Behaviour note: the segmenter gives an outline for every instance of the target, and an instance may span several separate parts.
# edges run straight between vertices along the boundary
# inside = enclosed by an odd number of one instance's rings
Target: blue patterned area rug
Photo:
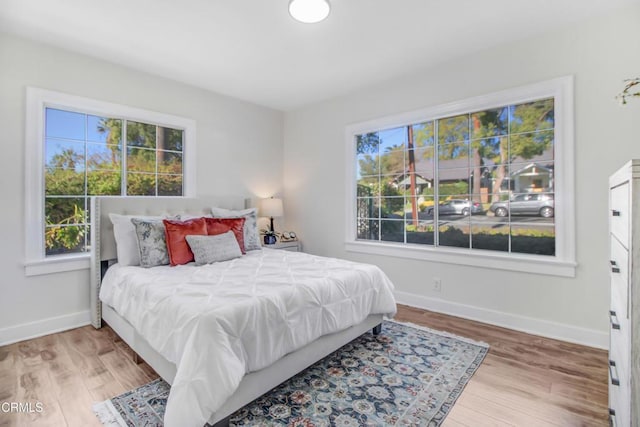
[[[449,334],[412,325],[386,321],[383,325],[382,333],[377,336],[367,333],[275,388],[231,416],[231,426],[300,426],[309,427],[394,426],[439,426],[488,352],[488,345]],[[94,410],[104,425],[112,426],[162,426],[165,405],[170,386],[160,379],[95,406]]]

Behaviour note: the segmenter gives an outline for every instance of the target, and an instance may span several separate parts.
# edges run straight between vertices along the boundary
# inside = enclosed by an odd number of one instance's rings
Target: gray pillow
[[[166,243],[165,232],[165,228],[161,219],[157,220],[148,219],[132,218],[131,221],[134,225],[138,242],[140,253],[140,265],[143,267],[151,267],[169,264],[169,258]]]
[[[194,255],[196,265],[201,265],[230,260],[242,256],[241,250],[236,238],[232,230],[222,234],[209,236],[195,235],[187,235],[186,239]]]
[[[146,220],[150,220],[166,218],[166,216],[119,215],[121,214],[110,213],[109,217],[113,225],[113,230],[116,243],[117,255],[118,263],[123,266],[140,266],[140,252],[135,227],[131,220],[133,218],[137,218]]]
[[[243,230],[244,238],[244,245],[246,251],[258,250],[262,249],[260,241],[260,236],[257,225],[257,209],[253,208],[241,210],[231,210],[222,208],[212,207],[211,212],[215,218],[245,218],[245,222]]]

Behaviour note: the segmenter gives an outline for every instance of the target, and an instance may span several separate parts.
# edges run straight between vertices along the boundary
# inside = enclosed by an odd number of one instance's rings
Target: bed
[[[287,379],[369,330],[379,331],[384,316],[391,317],[396,313],[391,283],[377,267],[305,254],[267,249],[249,252],[239,259],[202,267],[185,266],[144,268],[119,266],[110,213],[129,215],[190,214],[208,214],[212,206],[243,210],[246,204],[241,197],[180,198],[97,197],[92,199],[92,215],[91,240],[93,244],[91,286],[92,326],[100,328],[103,320],[172,387],[165,417],[165,426],[202,426],[205,422],[218,426],[227,425],[231,414]],[[319,301],[317,307],[311,302],[312,310],[295,309],[311,304],[300,299],[306,294]],[[110,304],[103,304],[99,297],[104,278],[103,296]],[[173,330],[190,331],[188,339]],[[222,311],[232,313],[227,317],[217,317]],[[325,282],[336,283],[337,287],[327,288]],[[287,314],[281,318],[274,317],[273,312]],[[171,295],[178,288],[187,293]],[[245,278],[243,271],[255,271]],[[196,310],[200,317],[190,316]],[[226,307],[239,307],[232,312]],[[354,274],[363,279],[353,280]]]

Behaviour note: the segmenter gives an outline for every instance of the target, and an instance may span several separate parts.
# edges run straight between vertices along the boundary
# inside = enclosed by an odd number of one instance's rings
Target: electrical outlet
[[[434,277],[433,280],[433,290],[437,292],[441,292],[442,288],[442,282],[440,278]]]

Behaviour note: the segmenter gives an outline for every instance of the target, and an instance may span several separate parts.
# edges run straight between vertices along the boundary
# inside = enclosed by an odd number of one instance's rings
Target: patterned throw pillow
[[[230,210],[222,208],[212,207],[211,212],[215,218],[245,218],[244,231],[244,245],[245,251],[257,250],[262,249],[260,242],[260,237],[257,224],[257,209],[253,208],[242,210]]]
[[[169,259],[165,237],[165,228],[161,218],[156,220],[150,219],[132,218],[131,221],[135,228],[140,254],[140,266],[148,268],[156,266],[169,264]]]
[[[116,241],[117,259],[118,263],[123,266],[140,266],[140,249],[135,227],[131,219],[136,218],[146,220],[174,219],[178,218],[166,214],[150,216],[144,215],[125,215],[109,213],[109,217],[113,225],[114,237]]]
[[[187,235],[186,239],[194,255],[196,265],[202,265],[217,262],[227,261],[242,256],[239,244],[233,232],[229,231],[222,234],[205,236],[197,235]]]

